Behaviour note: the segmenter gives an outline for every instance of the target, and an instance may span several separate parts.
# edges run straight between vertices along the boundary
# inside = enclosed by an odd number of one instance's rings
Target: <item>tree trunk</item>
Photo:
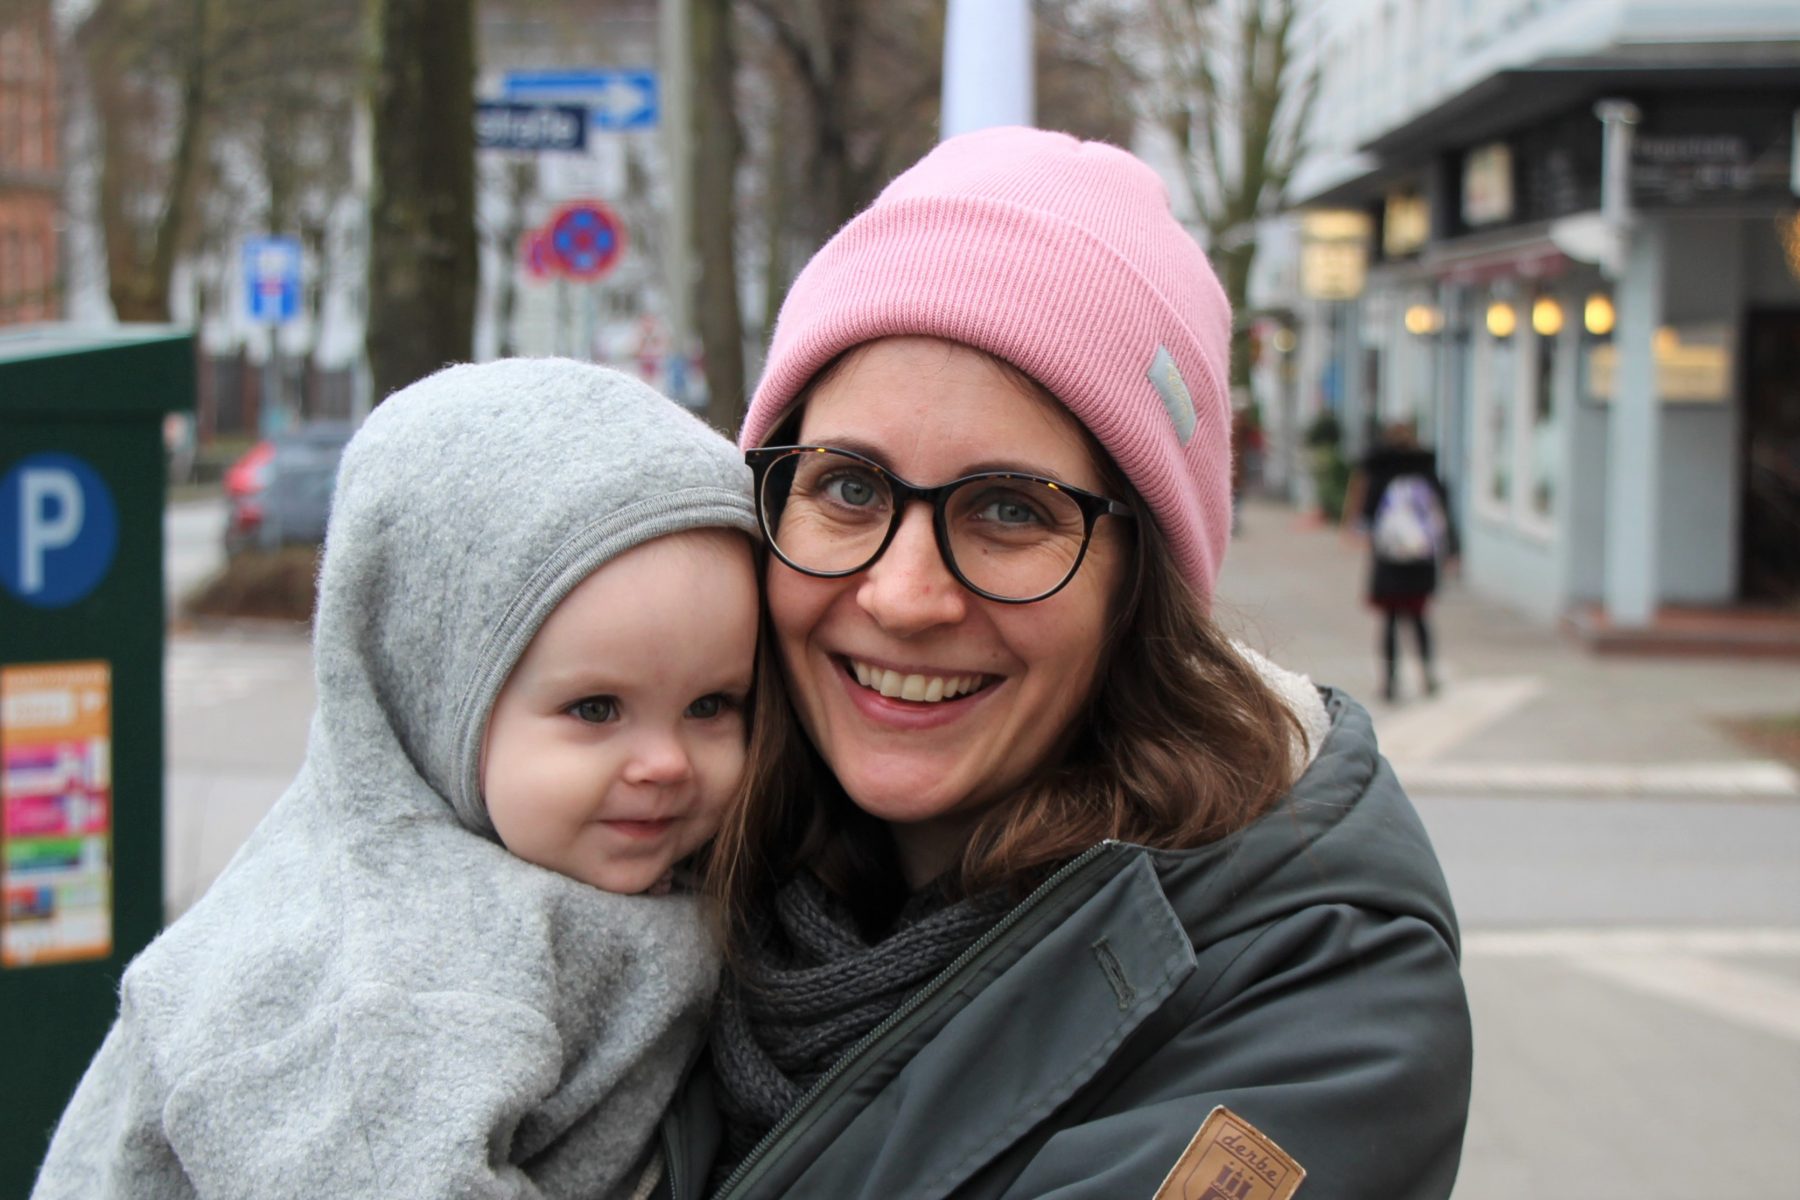
[[[473,78],[474,30],[472,0],[370,0],[375,5],[376,73],[372,88],[374,182],[371,196],[367,347],[373,392],[377,400],[447,364],[471,358],[478,264],[474,209]]]
[[[704,357],[709,396],[707,418],[716,428],[735,434],[745,411],[745,383],[742,317],[739,304],[735,227],[735,180],[742,144],[735,113],[735,48],[732,37],[732,7],[729,0],[692,0],[691,17],[692,78],[698,83],[694,99],[693,190],[694,248],[700,263],[695,321]]]
[[[1234,317],[1230,354],[1229,384],[1233,390],[1250,387],[1250,334],[1247,322],[1250,315],[1247,292],[1251,269],[1256,251],[1254,240],[1233,249],[1215,252],[1214,263]]]

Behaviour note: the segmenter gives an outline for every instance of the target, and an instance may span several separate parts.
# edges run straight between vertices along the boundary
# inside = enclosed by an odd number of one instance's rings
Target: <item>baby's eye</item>
[[[738,703],[731,698],[722,694],[715,693],[701,697],[688,706],[686,716],[702,720],[715,718],[735,709]]]
[[[603,724],[617,719],[617,699],[610,696],[595,696],[582,699],[569,706],[567,711],[578,720],[593,724]]]

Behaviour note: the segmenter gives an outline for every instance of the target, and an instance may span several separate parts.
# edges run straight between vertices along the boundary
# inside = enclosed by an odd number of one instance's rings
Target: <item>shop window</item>
[[[1564,304],[1556,296],[1542,295],[1532,298],[1496,298],[1486,305],[1476,332],[1470,382],[1474,421],[1475,510],[1484,518],[1545,540],[1555,535],[1562,464],[1562,444],[1557,385],[1568,317]]]
[[[1553,531],[1556,511],[1556,490],[1560,469],[1560,445],[1556,398],[1557,365],[1564,340],[1562,335],[1567,320],[1562,302],[1554,296],[1542,295],[1534,301],[1531,312],[1530,356],[1533,366],[1529,393],[1519,406],[1524,430],[1519,444],[1526,461],[1521,464],[1520,477],[1528,481],[1528,489],[1522,497],[1522,524],[1548,537]]]
[[[1478,330],[1471,364],[1475,422],[1476,506],[1490,518],[1508,519],[1512,507],[1515,449],[1518,336],[1516,311],[1510,302],[1496,299],[1487,308],[1483,325]]]

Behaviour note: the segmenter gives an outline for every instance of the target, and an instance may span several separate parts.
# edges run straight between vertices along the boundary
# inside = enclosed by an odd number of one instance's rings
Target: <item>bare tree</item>
[[[936,138],[944,30],[943,4],[924,0],[742,0],[753,36],[750,69],[765,75],[765,93],[779,111],[769,126],[780,135],[754,145],[754,164],[775,229],[766,244],[769,296],[782,295],[796,268],[841,225],[869,202],[886,182],[930,147]]]
[[[1305,128],[1319,85],[1316,68],[1303,71],[1295,65],[1295,0],[1153,0],[1152,12],[1159,65],[1156,113],[1178,148],[1187,193],[1208,234],[1209,250],[1234,311],[1245,314],[1248,282],[1256,251],[1255,222],[1281,209],[1290,178],[1303,153]],[[1247,328],[1240,323],[1233,342],[1231,381],[1234,387],[1248,386]]]
[[[376,59],[371,98],[374,162],[370,225],[367,350],[376,400],[448,363],[470,358],[479,270],[474,213],[474,0],[371,0]]]
[[[288,200],[322,185],[339,193],[348,182],[335,147],[357,76],[353,42],[355,0],[97,0],[75,39],[92,95],[100,146],[98,210],[114,311],[123,320],[167,321],[170,313],[170,285],[177,262],[210,232],[197,221],[197,204],[210,191],[239,184],[225,175],[230,156],[220,148],[240,144],[262,169],[272,220],[279,229]],[[307,161],[295,154],[294,135],[310,130],[317,149]],[[216,231],[221,238],[244,231],[236,227]]]

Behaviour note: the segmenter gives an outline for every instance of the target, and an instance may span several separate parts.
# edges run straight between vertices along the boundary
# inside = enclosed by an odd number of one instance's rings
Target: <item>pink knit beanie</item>
[[[1205,255],[1172,215],[1164,185],[1151,168],[1119,147],[1034,129],[998,127],[947,139],[893,182],[809,261],[784,300],[764,370],[738,439],[744,448],[763,444],[807,382],[843,351],[886,336],[923,335],[964,343],[1014,364],[1059,398],[1116,461],[1159,523],[1177,563],[1203,601],[1210,600],[1230,528],[1229,306]]]

